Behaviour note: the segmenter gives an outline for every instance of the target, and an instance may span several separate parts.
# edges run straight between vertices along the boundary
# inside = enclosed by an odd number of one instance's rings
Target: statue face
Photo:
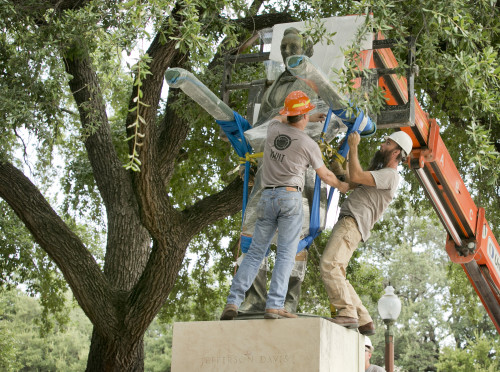
[[[284,36],[281,42],[281,52],[284,64],[286,64],[286,60],[289,56],[296,55],[300,55],[304,53],[302,46],[302,39],[299,35],[295,34],[289,34]]]

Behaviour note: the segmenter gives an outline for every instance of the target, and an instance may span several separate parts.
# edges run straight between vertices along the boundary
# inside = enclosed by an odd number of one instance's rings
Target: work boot
[[[232,304],[226,304],[226,305],[221,315],[220,320],[232,320],[237,317],[238,312],[238,308],[236,305]]]
[[[358,328],[359,324],[358,323],[358,319],[350,317],[342,316],[338,316],[334,318],[329,318],[328,320],[334,323],[347,328],[349,329],[353,329]]]
[[[264,319],[273,319],[292,318],[298,318],[298,316],[289,312],[283,308],[281,309],[265,309]]]
[[[358,330],[362,335],[369,336],[374,335],[375,333],[375,328],[373,322],[370,322],[366,324],[359,327],[358,326]]]

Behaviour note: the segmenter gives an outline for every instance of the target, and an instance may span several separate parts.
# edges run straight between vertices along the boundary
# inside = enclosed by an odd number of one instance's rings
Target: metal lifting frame
[[[243,54],[231,54],[225,56],[223,74],[221,85],[221,98],[224,103],[229,104],[229,95],[232,90],[248,89],[249,91],[246,119],[251,123],[253,122],[253,111],[255,103],[259,101],[266,88],[270,86],[273,82],[266,79],[261,79],[249,82],[232,83],[232,73],[234,65],[241,63],[252,63],[263,62],[269,60],[270,52],[263,52],[263,43],[261,43],[259,53]]]
[[[224,103],[229,104],[229,97],[230,91],[244,89],[248,89],[249,93],[246,118],[249,122],[253,122],[253,108],[256,102],[259,102],[266,88],[272,85],[274,81],[265,79],[261,79],[248,82],[244,82],[232,83],[232,70],[235,65],[241,63],[252,63],[263,62],[269,60],[270,52],[263,52],[263,44],[261,44],[259,53],[228,55],[225,56],[223,75],[221,86],[221,98]],[[395,102],[391,102],[384,108],[380,112],[378,116],[372,118],[376,123],[378,129],[393,128],[413,125],[415,118],[415,105],[413,100],[409,100],[402,95],[398,95]],[[375,67],[373,64],[370,69],[370,74],[366,77],[361,79],[361,83],[364,89],[372,89],[379,84],[386,90],[392,90],[397,89],[397,85],[392,79],[382,80],[381,77],[395,76],[397,72],[395,68]],[[414,95],[414,76],[418,71],[418,67],[414,65],[415,57],[415,42],[414,38],[407,38],[408,46],[408,65],[412,66],[406,70],[407,85],[406,90],[412,98]],[[391,39],[373,40],[373,49],[390,48],[400,41]]]

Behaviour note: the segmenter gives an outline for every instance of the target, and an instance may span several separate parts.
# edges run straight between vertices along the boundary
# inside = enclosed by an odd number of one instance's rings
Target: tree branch
[[[160,127],[162,130],[159,134],[159,140],[158,144],[164,144],[158,148],[158,161],[165,184],[168,184],[173,174],[175,164],[182,145],[190,129],[189,124],[177,114],[176,110],[172,108],[178,97],[180,90],[178,89],[170,89],[168,97],[168,103],[165,109],[164,118]]]
[[[72,290],[78,302],[94,325],[104,334],[111,336],[114,332],[110,319],[116,319],[110,299],[114,296],[108,282],[92,256],[80,240],[59,217],[33,183],[10,163],[0,163],[0,195],[10,206],[32,234],[35,240],[47,253],[60,269]]]
[[[240,177],[236,177],[231,183],[220,192],[204,198],[182,212],[183,217],[187,220],[183,230],[189,235],[194,236],[207,226],[221,219],[234,214],[241,210],[242,206],[243,182]]]
[[[242,18],[240,19],[234,20],[234,23],[249,31],[257,31],[266,28],[274,26],[275,24],[292,22],[297,21],[297,18],[292,16],[290,13],[272,13],[268,14],[264,14]]]
[[[87,5],[92,1],[88,0],[41,0],[37,1],[29,0],[17,0],[12,2],[20,15],[32,17],[37,25],[47,24],[47,20],[43,17],[49,9],[52,9],[54,15],[58,14],[66,10],[75,10],[83,7]]]
[[[138,279],[141,272],[146,263],[149,249],[149,236],[141,224],[138,204],[133,191],[131,179],[119,160],[112,142],[112,138],[97,76],[85,51],[79,49],[70,51],[71,58],[65,58],[67,72],[74,77],[68,82],[78,108],[82,125],[88,136],[85,140],[85,146],[93,170],[93,174],[106,208],[108,224],[108,235],[105,262],[105,274],[114,285],[122,290],[130,290]],[[134,241],[136,249],[132,250],[129,255],[119,254]],[[138,265],[140,270],[127,270]]]
[[[105,205],[109,208],[116,203],[117,194],[115,189],[116,179],[126,183],[130,183],[126,176],[126,172],[123,170],[113,145],[104,102],[101,94],[97,76],[91,65],[90,57],[84,56],[72,56],[65,58],[66,71],[72,75],[69,85],[78,108],[81,122],[86,137],[85,144],[96,181]],[[71,54],[83,52],[71,50]]]
[[[180,146],[173,145],[173,141],[168,141],[161,134],[162,128],[156,124],[159,103],[166,69],[176,62],[176,58],[184,58],[175,47],[175,40],[170,39],[163,43],[161,33],[157,33],[147,52],[152,59],[149,68],[151,75],[144,79],[141,89],[143,93],[142,101],[148,106],[140,108],[140,114],[145,120],[146,124],[142,124],[140,132],[143,136],[142,145],[139,149],[139,158],[142,164],[140,173],[135,171],[132,175],[134,183],[135,192],[139,200],[142,221],[152,235],[158,239],[168,224],[171,217],[175,212],[169,204],[166,191],[166,182],[162,168],[165,153],[178,153]],[[135,104],[134,99],[137,95],[137,87],[134,87],[128,108],[133,108]],[[126,122],[127,127],[135,121],[134,113],[129,113]],[[171,17],[177,18],[178,4],[172,12]],[[127,129],[127,136],[132,135],[131,130]],[[175,157],[169,161],[175,161]]]

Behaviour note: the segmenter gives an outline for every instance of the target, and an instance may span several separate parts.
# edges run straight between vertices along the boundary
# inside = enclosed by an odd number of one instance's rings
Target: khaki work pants
[[[361,300],[352,286],[346,278],[346,268],[354,252],[361,240],[361,235],[358,229],[355,219],[351,217],[342,217],[335,225],[321,258],[320,265],[320,271],[330,302],[338,311],[338,316],[344,316],[358,319],[360,326],[361,326],[373,321],[364,305],[363,307]]]

